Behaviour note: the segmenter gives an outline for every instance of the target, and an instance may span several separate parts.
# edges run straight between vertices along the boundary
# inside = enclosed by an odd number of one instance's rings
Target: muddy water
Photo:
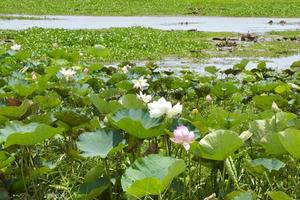
[[[293,62],[300,60],[300,55],[294,55],[292,56],[283,57],[275,58],[264,58],[266,57],[250,58],[229,57],[221,58],[212,58],[202,62],[198,62],[194,60],[183,59],[179,58],[167,58],[156,62],[154,62],[160,66],[160,70],[168,70],[172,71],[189,70],[195,71],[201,73],[205,73],[204,67],[209,66],[214,66],[222,70],[229,69],[234,65],[240,63],[244,59],[250,60],[246,68],[247,69],[252,69],[257,67],[258,63],[265,61],[268,67],[277,70],[281,70],[289,68]],[[142,66],[147,62],[135,62],[135,64]]]
[[[6,29],[17,30],[30,28],[34,27],[49,28],[80,29],[103,29],[115,27],[132,27],[137,26],[153,28],[164,30],[194,30],[212,32],[241,32],[243,33],[248,32],[263,33],[272,31],[296,30],[300,29],[300,18],[264,18],[242,17],[193,17],[183,16],[173,17],[163,16],[161,17],[149,16],[119,17],[115,16],[108,17],[100,16],[33,16],[41,18],[40,20],[20,19],[12,19],[10,20],[0,19],[0,29]],[[19,16],[33,17],[29,15],[8,15],[10,16],[14,16],[21,17]],[[279,23],[283,19],[287,24]],[[274,21],[272,25],[268,23],[270,20]]]

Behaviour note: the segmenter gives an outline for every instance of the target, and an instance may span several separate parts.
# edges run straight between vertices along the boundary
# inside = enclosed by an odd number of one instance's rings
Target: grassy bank
[[[218,16],[246,16],[291,17],[299,17],[300,15],[299,9],[300,5],[300,0],[287,1],[283,0],[225,0],[148,0],[87,0],[50,0],[52,1],[46,0],[0,0],[0,13],[11,13],[34,14],[56,14],[79,15],[107,15],[111,16],[116,15],[181,15]]]

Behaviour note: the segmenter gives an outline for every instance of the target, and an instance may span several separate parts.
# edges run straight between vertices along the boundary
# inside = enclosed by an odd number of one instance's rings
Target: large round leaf
[[[271,120],[257,120],[250,123],[250,132],[254,133],[252,138],[265,149],[268,154],[271,154],[278,155],[286,153],[286,151],[279,139],[279,137],[278,133],[275,129],[274,125]]]
[[[91,102],[97,109],[101,114],[106,114],[114,112],[122,108],[123,107],[119,102],[114,100],[108,101],[105,100],[98,95],[91,95],[89,98]]]
[[[162,193],[168,185],[172,182],[173,178],[177,176],[185,170],[185,164],[183,160],[177,159],[156,154],[153,154],[146,157],[138,159],[134,162],[132,166],[127,169],[122,177],[121,181],[123,190],[129,195],[138,198],[148,195],[158,195]]]
[[[107,129],[100,129],[93,132],[82,133],[79,138],[79,139],[76,143],[78,148],[84,153],[80,154],[85,157],[90,157],[99,156],[105,159],[110,152],[112,150],[118,146],[123,143],[123,138],[122,134],[118,131]]]
[[[95,199],[98,196],[108,188],[110,184],[110,180],[109,179],[105,177],[100,177],[102,178],[98,178],[92,181],[83,183],[79,188],[78,195],[78,199],[87,200],[91,199]]]
[[[50,126],[44,124],[36,123],[32,123],[25,125],[24,125],[17,123],[13,123],[0,130],[0,143],[5,142],[4,146],[5,148],[15,144],[28,146],[30,145],[34,145],[43,141],[57,134],[58,134],[62,133],[63,129],[59,128],[54,128]]]
[[[253,99],[255,106],[263,110],[267,110],[271,109],[273,101],[274,102],[276,102],[280,108],[284,107],[288,104],[287,100],[278,95],[262,95],[260,96],[254,96]]]
[[[224,98],[228,97],[238,91],[238,89],[235,85],[234,83],[230,82],[218,82],[217,84],[212,87],[212,94],[220,98]]]
[[[289,128],[279,133],[279,138],[282,144],[287,151],[294,156],[298,158],[300,158],[300,147],[299,149],[300,141],[300,130],[298,130],[293,128]]]
[[[89,117],[83,114],[80,114],[76,112],[69,110],[65,110],[67,111],[63,111],[57,112],[55,113],[55,117],[60,120],[66,123],[71,126],[77,126],[84,123],[87,123],[90,119]]]
[[[216,160],[223,160],[225,159],[232,154],[237,150],[243,145],[243,141],[235,132],[227,130],[219,130],[212,132],[207,135],[202,139],[200,140],[199,144],[200,152],[200,156],[207,159]]]
[[[274,171],[278,171],[285,166],[285,163],[277,159],[259,158],[260,159],[250,160],[249,160],[247,164],[248,164],[248,168],[250,171],[254,171],[262,174],[265,170],[266,169],[270,172],[274,170]]]
[[[164,132],[164,127],[160,124],[162,124],[162,118],[151,118],[148,111],[147,110],[139,109],[124,109],[115,113],[111,118],[112,123],[119,128],[136,137],[141,138],[149,138],[155,136],[162,135]]]
[[[26,100],[19,106],[9,106],[0,108],[0,115],[1,115],[10,119],[19,119],[23,117],[27,112],[30,107],[31,103],[27,100]]]

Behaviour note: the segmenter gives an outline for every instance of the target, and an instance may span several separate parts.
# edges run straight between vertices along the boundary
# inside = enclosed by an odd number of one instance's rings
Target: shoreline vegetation
[[[0,5],[0,13],[7,14],[16,14],[53,15],[84,15],[107,16],[137,16],[141,15],[146,16],[153,16],[174,15],[178,16],[182,15],[201,16],[234,16],[287,17],[300,17],[299,6],[300,8],[300,0],[289,1],[275,0],[267,0],[263,1],[257,0],[204,0],[124,0],[92,0],[86,1],[64,0],[65,1],[55,0],[50,1],[46,0],[1,0]]]

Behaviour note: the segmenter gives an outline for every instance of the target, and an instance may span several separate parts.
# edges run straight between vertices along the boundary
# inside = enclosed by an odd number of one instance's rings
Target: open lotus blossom
[[[182,105],[179,103],[178,103],[170,109],[168,110],[167,115],[168,118],[171,118],[176,115],[181,113],[182,111]]]
[[[195,140],[195,136],[193,132],[188,130],[189,129],[185,126],[181,125],[182,126],[178,126],[173,132],[173,137],[169,139],[171,140],[171,141],[178,144],[182,144],[186,151],[188,151],[190,148],[190,143],[191,143]]]
[[[122,67],[122,71],[125,73],[128,73],[129,69],[131,69],[131,66],[130,65],[126,65]]]
[[[64,76],[67,81],[73,78],[73,77],[76,73],[77,72],[72,69],[68,69],[62,68],[59,72],[60,74]]]
[[[153,101],[153,102],[148,104],[149,111],[150,115],[150,117],[155,118],[157,118],[165,114],[166,114],[168,118],[170,118],[176,115],[181,113],[182,111],[182,105],[178,103],[174,106],[172,108],[172,106],[171,102],[165,100],[164,96],[157,101]]]
[[[132,81],[134,85],[133,87],[142,91],[148,87],[150,85],[147,83],[147,79],[144,79],[143,75],[142,77],[138,78],[140,79],[134,80]]]
[[[11,50],[16,51],[20,51],[22,46],[17,44],[13,44],[15,45],[11,46]]]
[[[144,103],[149,103],[151,101],[152,97],[153,96],[149,95],[143,94],[140,90],[139,94],[137,94],[138,99],[142,100]]]

